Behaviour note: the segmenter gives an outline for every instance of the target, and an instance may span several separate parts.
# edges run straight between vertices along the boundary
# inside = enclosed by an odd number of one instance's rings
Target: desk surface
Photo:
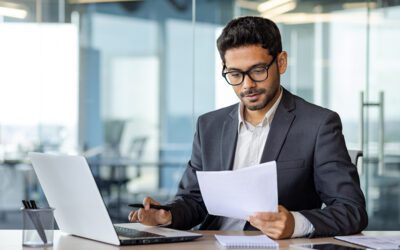
[[[122,249],[148,250],[152,249],[167,250],[201,250],[205,249],[209,250],[218,249],[226,249],[222,246],[215,240],[214,234],[237,235],[251,235],[258,234],[255,232],[231,231],[198,231],[205,236],[196,240],[188,242],[174,243],[160,244],[146,245],[128,246],[120,247],[102,243],[77,237],[64,234],[56,230],[55,235],[54,247],[46,248],[47,250],[54,249],[62,250],[79,249],[113,250]],[[14,250],[19,249],[33,250],[38,249],[44,249],[42,248],[22,248],[22,230],[0,230],[0,249]],[[313,239],[301,238],[296,239],[284,240],[277,241],[280,245],[279,249],[289,249],[290,244],[327,242],[332,242],[343,245],[350,245],[343,242],[330,238],[317,238]],[[364,231],[363,235],[386,236],[400,236],[400,231]]]

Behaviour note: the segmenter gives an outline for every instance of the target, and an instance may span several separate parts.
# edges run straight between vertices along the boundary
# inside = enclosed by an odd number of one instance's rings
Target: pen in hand
[[[150,208],[155,209],[162,209],[166,211],[170,211],[172,207],[163,205],[158,205],[150,204]],[[128,204],[129,207],[140,208],[144,208],[144,205],[142,204],[136,203],[134,204]]]

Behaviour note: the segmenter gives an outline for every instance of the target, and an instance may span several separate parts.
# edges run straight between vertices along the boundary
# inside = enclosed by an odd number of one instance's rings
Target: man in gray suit
[[[240,103],[205,114],[199,117],[193,144],[192,155],[181,181],[175,198],[170,204],[172,211],[150,209],[149,204],[160,204],[147,196],[143,203],[146,208],[130,212],[129,221],[138,221],[147,225],[162,225],[180,229],[189,229],[201,223],[200,229],[217,230],[260,230],[265,234],[275,239],[306,236],[310,237],[355,234],[367,227],[368,219],[365,207],[365,199],[360,188],[359,177],[355,166],[351,163],[344,140],[340,118],[337,113],[309,103],[280,86],[280,77],[287,69],[287,53],[282,50],[280,33],[275,23],[267,19],[256,17],[243,17],[230,21],[218,39],[217,44],[223,65],[223,76],[240,99]],[[252,215],[245,221],[209,215],[203,202],[196,176],[196,171],[234,170],[255,164],[275,160],[277,164],[278,192],[279,209],[277,213],[259,212]],[[323,203],[327,206],[320,208]]]

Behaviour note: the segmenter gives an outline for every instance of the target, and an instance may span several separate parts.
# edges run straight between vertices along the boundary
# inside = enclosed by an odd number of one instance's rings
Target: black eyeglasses
[[[248,75],[251,80],[255,82],[261,82],[267,79],[268,77],[268,70],[275,61],[276,57],[276,55],[269,64],[261,65],[256,65],[252,67],[249,70],[245,71],[235,70],[225,72],[226,68],[225,64],[222,72],[222,76],[223,76],[229,85],[236,86],[242,84],[246,75]]]

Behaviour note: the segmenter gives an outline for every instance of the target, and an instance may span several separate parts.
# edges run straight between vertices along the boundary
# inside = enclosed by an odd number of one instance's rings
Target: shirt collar
[[[266,113],[264,118],[262,122],[261,121],[261,126],[265,126],[267,123],[270,125],[272,121],[278,106],[282,98],[283,89],[280,86],[280,94],[278,98],[268,112]],[[245,108],[242,102],[239,103],[238,120],[239,120],[238,125],[238,132],[240,132],[240,128],[243,126],[247,129],[249,129],[247,122],[245,122],[244,117],[244,108]]]

